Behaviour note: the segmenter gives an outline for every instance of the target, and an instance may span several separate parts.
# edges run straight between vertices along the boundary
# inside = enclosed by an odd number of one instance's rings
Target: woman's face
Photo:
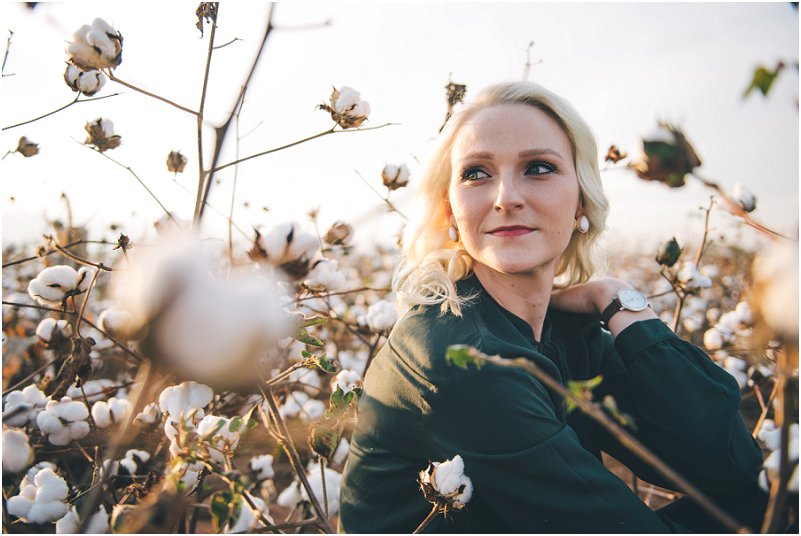
[[[446,208],[451,224],[456,226],[465,249],[476,262],[498,272],[510,274],[532,273],[544,269],[555,271],[559,259],[570,241],[575,218],[582,213],[577,175],[575,169],[571,144],[565,132],[549,115],[530,105],[516,103],[493,106],[481,110],[461,128],[456,137],[451,155],[452,172]]]

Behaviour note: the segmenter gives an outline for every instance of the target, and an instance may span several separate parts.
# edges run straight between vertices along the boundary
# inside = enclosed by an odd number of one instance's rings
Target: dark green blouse
[[[426,532],[678,532],[687,529],[648,508],[622,481],[602,465],[600,451],[606,451],[631,468],[640,478],[665,487],[667,483],[578,410],[567,414],[564,400],[524,371],[490,365],[463,370],[445,363],[446,348],[453,344],[469,344],[488,354],[528,358],[563,383],[603,375],[603,383],[593,391],[597,399],[611,393],[622,411],[633,416],[639,439],[681,474],[714,498],[753,486],[762,462],[761,450],[750,435],[739,414],[740,394],[737,382],[701,350],[678,337],[659,320],[640,321],[628,327],[614,340],[591,316],[548,310],[539,344],[528,323],[497,305],[473,276],[457,283],[460,295],[479,294],[473,304],[463,308],[463,316],[440,315],[438,307],[415,307],[398,322],[366,374],[358,419],[342,481],[340,501],[340,530],[353,533],[378,532],[411,533],[431,510],[415,480],[430,461],[443,461],[459,454],[475,489],[467,507],[445,518],[438,516],[426,527]]]

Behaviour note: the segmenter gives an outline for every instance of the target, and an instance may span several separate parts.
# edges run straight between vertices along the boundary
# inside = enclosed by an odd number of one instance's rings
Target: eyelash
[[[558,169],[554,164],[544,161],[538,160],[527,163],[525,173],[530,174],[533,167],[543,167],[548,170],[544,173],[532,173],[534,175],[543,175],[547,173],[557,173]],[[472,181],[480,180],[482,179],[474,177],[472,178],[468,176],[477,172],[482,172],[489,175],[481,166],[470,166],[461,170],[459,174],[461,180],[466,181]]]

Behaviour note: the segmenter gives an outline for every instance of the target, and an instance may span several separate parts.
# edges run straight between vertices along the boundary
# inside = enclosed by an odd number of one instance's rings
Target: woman
[[[426,532],[667,532],[687,530],[681,523],[704,517],[680,508],[674,514],[652,511],[601,463],[601,449],[613,455],[650,483],[667,484],[580,411],[566,412],[564,400],[522,370],[493,366],[463,370],[446,364],[445,355],[450,344],[466,344],[506,358],[526,357],[561,382],[604,376],[593,394],[598,400],[609,393],[636,424],[638,438],[676,470],[714,498],[731,503],[754,489],[762,454],[738,415],[740,396],[737,382],[694,346],[678,338],[653,313],[643,295],[619,279],[589,279],[599,271],[594,246],[604,227],[608,207],[598,172],[596,143],[590,129],[566,101],[536,84],[521,82],[493,85],[451,122],[419,188],[423,217],[409,225],[404,241],[405,260],[393,283],[400,302],[412,307],[401,319],[368,370],[342,486],[340,529],[349,532],[412,532],[431,510],[415,479],[430,461],[443,461],[460,454],[475,491],[465,509],[433,519]],[[597,321],[603,316],[607,332]]]

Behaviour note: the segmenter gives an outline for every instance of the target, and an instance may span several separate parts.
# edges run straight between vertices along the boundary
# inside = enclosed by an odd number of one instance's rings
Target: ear
[[[584,200],[583,191],[582,193],[580,189],[579,194],[579,198],[576,211],[575,216],[576,219],[583,215],[585,215]]]
[[[456,227],[456,222],[453,213],[451,205],[449,200],[446,196],[443,201],[445,215],[448,220],[449,226]]]

